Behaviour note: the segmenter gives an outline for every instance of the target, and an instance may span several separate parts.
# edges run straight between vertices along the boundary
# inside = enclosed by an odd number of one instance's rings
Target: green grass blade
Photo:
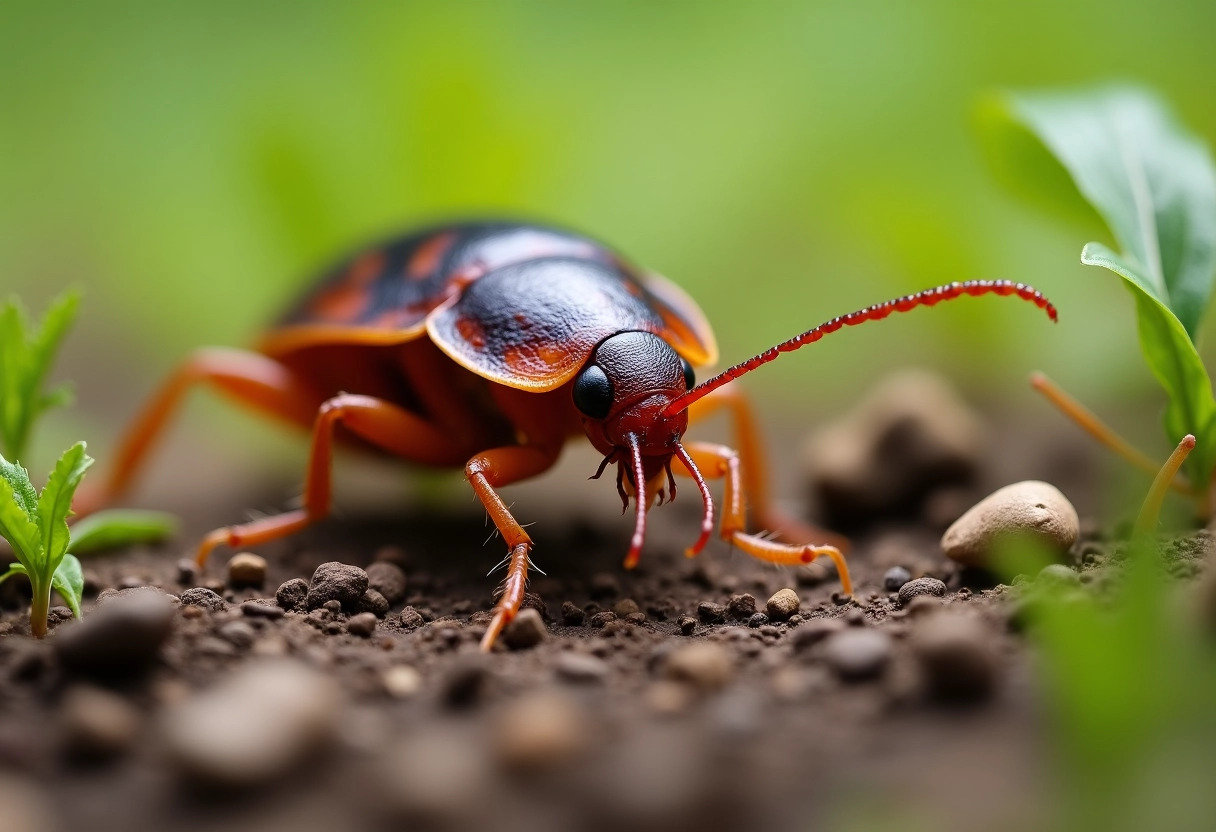
[[[26,404],[22,396],[24,374],[23,367],[26,333],[25,317],[21,306],[15,298],[11,298],[0,307],[0,453],[12,459],[18,459],[20,450],[18,439],[19,427],[23,419],[23,411]]]
[[[42,559],[41,538],[37,520],[36,496],[25,469],[0,457],[0,533],[11,545],[18,560],[28,569],[33,570]]]
[[[28,572],[24,566],[18,562],[14,564],[10,564],[8,571],[0,575],[0,585],[9,578],[18,574],[28,575]]]
[[[52,576],[52,588],[62,596],[78,620],[81,616],[80,606],[83,593],[84,581],[82,566],[77,558],[71,554],[65,554]]]
[[[85,443],[79,441],[61,456],[42,491],[38,501],[38,524],[43,553],[45,574],[49,577],[58,566],[59,560],[67,551],[70,539],[70,532],[66,520],[69,514],[73,495],[85,473],[94,461],[85,452]]]
[[[177,530],[177,519],[171,514],[153,511],[116,509],[97,512],[79,521],[71,527],[71,551],[79,555],[127,546],[137,543],[154,543],[171,537]]]

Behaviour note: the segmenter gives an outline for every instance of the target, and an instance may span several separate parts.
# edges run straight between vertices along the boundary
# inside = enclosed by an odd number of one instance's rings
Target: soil
[[[225,581],[228,551],[198,577],[177,566],[189,543],[209,528],[242,516],[242,505],[274,505],[216,486],[216,499],[184,515],[178,541],[86,560],[89,594],[83,624],[59,623],[43,643],[26,638],[28,606],[6,586],[0,620],[0,794],[9,808],[7,829],[533,829],[1033,828],[1054,780],[1032,656],[1011,620],[1013,589],[959,570],[940,554],[941,518],[885,522],[857,535],[850,558],[857,594],[840,597],[835,574],[819,565],[799,571],[773,568],[715,544],[691,562],[680,554],[694,533],[699,509],[685,494],[653,525],[641,566],[627,573],[619,566],[630,522],[550,509],[532,499],[540,565],[529,604],[541,612],[545,628],[522,628],[487,657],[476,650],[490,608],[496,540],[483,549],[482,514],[459,501],[443,509],[331,520],[284,542],[260,548],[269,570],[261,587],[234,588]],[[174,597],[169,635],[147,667],[110,679],[66,660],[56,644],[119,598],[111,590],[152,585]],[[243,694],[250,713],[222,715],[212,734],[259,735],[246,762],[270,748],[269,774],[223,759],[203,771],[182,744],[206,745],[208,737],[175,740],[184,708],[253,666],[316,669],[308,702],[254,702],[272,683]],[[291,609],[278,616],[275,591],[290,578],[309,578],[322,562],[398,564],[407,576],[404,596],[374,626],[356,608]],[[905,604],[883,577],[894,566],[945,585]],[[1091,582],[1105,556],[1093,533],[1074,549],[1078,578]],[[791,588],[800,602],[793,618],[762,620],[771,595]],[[954,622],[961,634],[928,647],[928,622]],[[1062,478],[1087,476],[1068,456],[1056,456]],[[988,482],[953,497],[964,509]],[[22,812],[51,819],[22,826]],[[995,483],[1009,481],[999,468],[985,473]],[[1183,556],[1202,556],[1205,537]]]

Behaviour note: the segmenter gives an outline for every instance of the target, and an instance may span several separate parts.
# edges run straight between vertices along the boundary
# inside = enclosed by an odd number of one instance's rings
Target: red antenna
[[[683,410],[712,391],[780,356],[821,339],[824,335],[837,331],[843,326],[853,326],[866,322],[885,318],[893,312],[905,312],[920,306],[930,306],[965,295],[977,296],[986,294],[1013,295],[1033,303],[1046,312],[1053,322],[1058,320],[1057,310],[1039,291],[1028,285],[1004,280],[975,280],[947,284],[888,301],[835,318],[771,348],[711,378],[670,402],[663,411],[663,415],[669,417]]]

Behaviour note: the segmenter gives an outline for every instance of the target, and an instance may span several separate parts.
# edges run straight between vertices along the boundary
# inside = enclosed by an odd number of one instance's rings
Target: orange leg
[[[322,398],[284,366],[263,355],[237,350],[212,348],[198,351],[176,370],[135,419],[118,445],[114,467],[97,488],[86,486],[74,505],[78,516],[89,513],[119,498],[128,490],[157,440],[191,388],[205,383],[255,409],[304,425],[310,422]]]
[[[848,567],[840,550],[836,546],[807,544],[801,545],[781,543],[746,533],[745,504],[746,500],[740,455],[729,447],[701,442],[688,442],[683,445],[705,478],[724,478],[723,506],[720,533],[722,538],[752,556],[764,561],[791,566],[804,565],[821,556],[829,557],[835,565],[840,577],[843,592],[849,595],[853,592]],[[682,465],[676,469],[685,474]]]
[[[726,410],[733,425],[736,449],[741,469],[741,481],[748,498],[744,509],[751,512],[756,525],[773,531],[788,539],[800,541],[820,540],[846,553],[850,547],[849,541],[840,535],[806,524],[777,509],[771,501],[768,485],[769,481],[763,444],[752,407],[746,396],[732,383],[716,390],[693,404],[689,410],[690,424],[703,420],[722,410]]]
[[[329,513],[332,490],[332,461],[335,430],[339,424],[357,436],[391,453],[421,464],[447,465],[460,455],[460,447],[439,428],[394,404],[373,397],[353,394],[341,394],[323,403],[316,413],[306,476],[303,508],[211,532],[200,543],[196,559],[200,566],[204,565],[211,551],[219,545],[234,547],[257,545],[292,534]]]
[[[516,616],[524,597],[532,540],[512,515],[495,488],[528,479],[550,469],[560,454],[561,444],[550,447],[536,445],[514,446],[492,449],[479,454],[468,461],[465,471],[468,480],[508,547],[508,572],[490,624],[481,642],[481,650],[489,651],[504,628]]]

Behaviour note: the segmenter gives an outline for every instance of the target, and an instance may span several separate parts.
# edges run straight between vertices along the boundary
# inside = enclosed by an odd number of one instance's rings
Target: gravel
[[[225,611],[228,607],[227,603],[217,592],[205,587],[195,587],[185,590],[179,597],[180,603],[184,606],[194,606],[214,612]]]
[[[379,593],[391,605],[396,604],[404,599],[407,586],[406,574],[399,566],[394,563],[386,561],[378,561],[370,564],[366,571],[369,588]]]
[[[939,579],[928,577],[923,577],[905,583],[898,591],[898,600],[901,607],[907,607],[913,599],[922,596],[943,597],[946,592],[946,585]]]
[[[151,589],[131,593],[98,608],[82,622],[65,624],[55,632],[54,647],[64,667],[73,672],[96,677],[124,677],[144,671],[158,658],[162,646],[171,633],[174,622],[174,610],[166,595]]]
[[[610,668],[606,662],[594,656],[576,652],[567,651],[560,654],[555,663],[554,667],[557,677],[568,682],[579,683],[599,683],[607,678]]]
[[[884,575],[883,580],[885,590],[889,592],[896,592],[905,584],[911,580],[911,575],[908,569],[901,566],[894,566],[887,570]]]
[[[826,639],[823,656],[828,665],[843,681],[860,681],[877,677],[887,668],[891,653],[891,640],[886,634],[874,629],[850,627]]]
[[[688,683],[699,689],[709,691],[724,687],[731,679],[734,671],[732,658],[724,648],[710,642],[699,642],[676,648],[669,653],[662,665],[664,675],[671,680]]]
[[[796,592],[790,588],[782,588],[771,596],[766,603],[766,612],[770,619],[778,621],[784,621],[799,611],[800,607],[800,600]]]
[[[304,608],[304,604],[309,588],[307,581],[301,578],[293,578],[281,584],[276,591],[276,602],[283,610],[295,610]]]
[[[503,642],[512,649],[527,649],[538,645],[549,636],[543,620],[538,611],[532,608],[522,609],[503,632]]]
[[[975,505],[947,529],[941,540],[942,551],[950,558],[967,566],[986,568],[994,543],[1003,538],[1021,535],[1031,537],[1056,554],[1066,553],[1079,537],[1079,519],[1075,508],[1055,486],[1042,481],[1024,481],[1001,488]]]
[[[306,607],[311,610],[323,607],[327,602],[336,601],[344,610],[357,611],[358,605],[368,588],[368,575],[362,568],[333,561],[319,565],[312,577],[305,600]]]
[[[244,552],[234,555],[227,563],[228,584],[233,587],[260,587],[264,583],[267,571],[267,563],[264,558],[252,553]]]

